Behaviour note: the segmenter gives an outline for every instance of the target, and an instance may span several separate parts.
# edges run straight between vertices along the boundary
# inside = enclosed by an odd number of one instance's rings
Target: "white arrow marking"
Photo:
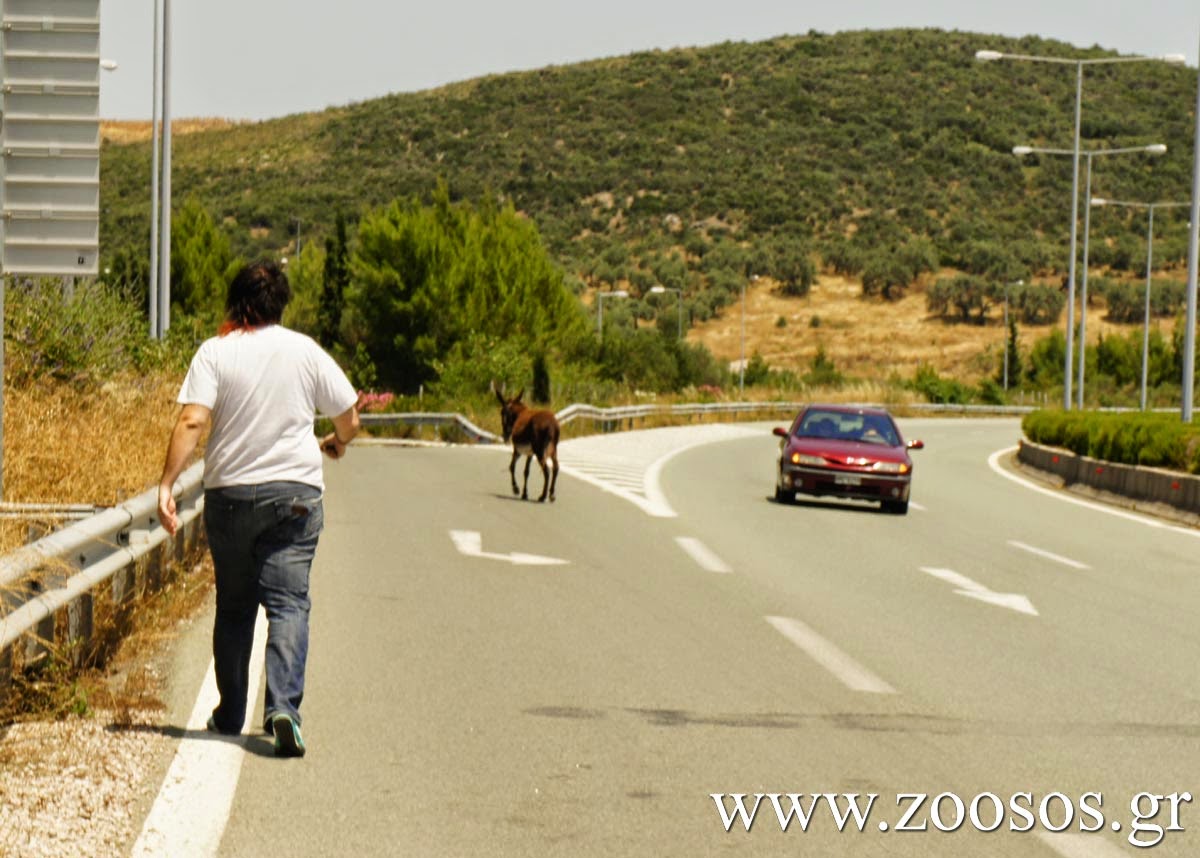
[[[1038,612],[1026,596],[1019,594],[1009,594],[997,593],[953,570],[921,567],[921,571],[940,579],[956,587],[955,593],[990,604],[1038,617]]]
[[[458,551],[467,556],[504,561],[514,565],[566,565],[569,561],[557,558],[517,552],[502,554],[482,551],[481,533],[475,531],[451,530],[450,536]]]

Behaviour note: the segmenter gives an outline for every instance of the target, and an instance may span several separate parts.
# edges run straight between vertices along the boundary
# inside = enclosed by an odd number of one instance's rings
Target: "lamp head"
[[[1152,144],[1145,147],[1145,151],[1150,154],[1157,155],[1165,154],[1167,150],[1167,146],[1164,144]]]
[[[665,293],[666,289],[661,285],[655,285],[649,289],[649,293],[660,294]]]
[[[1161,61],[1174,65],[1183,65],[1187,62],[1185,56],[1181,54],[1168,54],[1161,57]]]
[[[1106,198],[1092,197],[1090,201],[1090,204],[1095,207],[1099,207],[1106,206],[1109,202]]]
[[[975,60],[983,62],[994,61],[1002,59],[1004,55],[1003,53],[993,50],[980,50],[975,53]]]
[[[625,290],[618,290],[607,293],[613,297],[619,297],[621,298],[628,297],[628,292]]]
[[[1033,149],[1032,147],[1025,145],[1019,145],[1013,147],[1012,151],[1013,155],[1020,156],[1024,156],[1032,153]]]

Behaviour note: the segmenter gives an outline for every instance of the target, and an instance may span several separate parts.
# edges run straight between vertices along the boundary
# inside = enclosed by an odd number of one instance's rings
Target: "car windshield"
[[[794,434],[799,437],[824,438],[877,444],[887,446],[900,446],[900,440],[892,421],[885,415],[848,413],[816,410],[807,412]]]

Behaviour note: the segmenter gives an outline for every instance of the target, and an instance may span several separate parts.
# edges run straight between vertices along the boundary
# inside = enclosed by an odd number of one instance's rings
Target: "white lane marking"
[[[953,570],[927,567],[921,567],[921,571],[946,582],[957,588],[954,592],[959,595],[1033,616],[1038,616],[1038,612],[1027,597],[1021,594],[1009,593],[999,593],[992,591],[985,586]]]
[[[910,501],[909,504],[910,509],[912,509],[924,512],[928,509],[923,505],[914,501]]]
[[[999,458],[1015,451],[1019,448],[1014,446],[998,450],[989,457],[988,463],[992,470],[1003,477],[1034,491],[1056,499],[1159,529],[1166,530],[1193,537],[1200,538],[1200,530],[1192,529],[1170,524],[1142,515],[1121,510],[1072,496],[1061,490],[1052,490],[1009,472],[999,465]]]
[[[217,855],[233,802],[245,752],[246,735],[226,737],[206,732],[206,722],[219,699],[213,665],[211,660],[205,678],[173,761],[131,854],[133,858],[210,858]],[[257,699],[263,665],[267,635],[266,614],[260,607],[257,618],[248,680],[252,700]]]
[[[515,565],[565,565],[570,561],[552,557],[515,552],[504,554],[483,551],[481,534],[475,531],[457,530],[450,530],[449,534],[457,550],[465,556],[497,560]]]
[[[897,693],[894,688],[800,621],[792,618],[767,615],[766,621],[851,690],[870,693],[887,694]]]
[[[1070,834],[1035,831],[1035,836],[1047,846],[1064,858],[1121,858],[1128,855],[1127,851],[1094,834]]]
[[[704,570],[714,573],[730,573],[734,571],[718,556],[701,541],[692,537],[676,537],[677,544]]]
[[[1014,547],[1027,552],[1059,563],[1076,569],[1085,570],[1091,568],[1087,564],[1059,555],[1049,551],[1025,544],[1025,543],[1013,540],[1008,540],[1008,544]]]

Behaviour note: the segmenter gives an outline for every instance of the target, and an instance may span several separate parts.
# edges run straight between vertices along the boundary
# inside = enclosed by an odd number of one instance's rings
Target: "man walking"
[[[359,428],[356,391],[334,360],[311,339],[279,324],[291,294],[287,278],[275,263],[261,262],[244,267],[229,286],[225,318],[218,335],[204,342],[194,356],[178,397],[182,409],[172,432],[159,488],[158,518],[173,536],[179,527],[172,487],[196,449],[205,429],[212,427],[205,451],[205,526],[215,569],[216,613],[213,634],[214,665],[220,700],[207,724],[211,731],[234,735],[241,733],[247,711],[249,665],[258,606],[264,606],[268,620],[264,729],[274,736],[276,756],[297,757],[305,755],[299,709],[303,698],[309,622],[309,575],[323,521],[321,453],[339,460]],[[317,413],[330,417],[335,430],[318,440],[312,429]]]

